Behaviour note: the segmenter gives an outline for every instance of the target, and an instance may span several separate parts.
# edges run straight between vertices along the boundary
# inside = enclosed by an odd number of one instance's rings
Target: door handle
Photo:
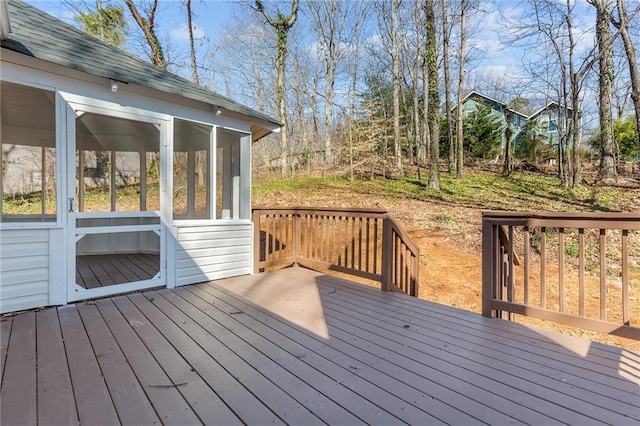
[[[73,198],[69,198],[69,212],[72,213],[75,211],[75,199]]]

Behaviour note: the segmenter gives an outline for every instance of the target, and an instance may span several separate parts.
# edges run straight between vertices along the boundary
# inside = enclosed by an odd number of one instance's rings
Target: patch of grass
[[[391,198],[405,198],[423,201],[432,201],[484,210],[528,211],[633,211],[637,209],[638,191],[619,188],[581,186],[574,188],[565,188],[556,177],[549,175],[516,172],[507,177],[497,173],[481,171],[469,171],[459,180],[447,173],[440,174],[441,191],[427,189],[424,178],[420,180],[413,176],[400,178],[374,179],[364,179],[351,182],[345,178],[296,178],[282,179],[270,178],[254,182],[254,191],[258,193],[262,191],[292,191],[302,189],[310,191],[342,191],[363,194],[371,194]]]
[[[567,256],[573,257],[577,257],[579,253],[579,247],[577,243],[573,242],[569,242],[565,244],[565,246],[564,251]]]
[[[452,223],[455,221],[454,217],[450,215],[445,213],[446,214],[436,214],[433,218],[434,221],[441,224],[447,224]]]

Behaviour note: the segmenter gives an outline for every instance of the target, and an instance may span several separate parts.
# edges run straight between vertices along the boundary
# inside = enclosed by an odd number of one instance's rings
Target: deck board
[[[329,373],[331,369],[338,371],[337,378],[344,370],[327,363],[326,368],[316,369],[303,361],[307,355],[312,356],[309,352],[293,345],[293,349],[282,344],[285,340],[282,335],[274,334],[272,338],[263,336],[259,331],[259,327],[248,327],[238,320],[239,313],[231,316],[221,309],[225,305],[223,301],[194,286],[177,289],[176,294],[191,302],[212,317],[228,325],[234,334],[255,348],[259,348],[259,351],[282,368],[306,383],[311,384],[319,392],[329,398],[336,404],[340,405],[347,401],[352,402],[348,406],[339,408],[335,414],[332,410],[328,415],[340,414],[344,411],[350,412],[360,420],[368,423],[397,424],[400,420],[385,413],[380,413],[379,407],[365,399],[358,400],[356,393],[338,384],[338,380],[333,379]],[[348,422],[349,416],[342,418],[342,422]],[[229,321],[230,316],[234,321]]]
[[[124,424],[159,424],[159,418],[130,365],[121,351],[117,342],[106,325],[95,304],[79,304],[78,312],[87,331],[101,371],[120,421]]]
[[[76,283],[81,286],[88,289],[151,279],[159,272],[159,255],[147,254],[137,254],[88,255],[77,256],[76,261]]]
[[[0,376],[2,380],[0,406],[2,424],[148,424],[387,424],[640,424],[640,356],[632,352],[497,319],[487,319],[473,313],[367,287],[300,268],[293,268],[270,273],[235,278],[177,288],[147,291],[4,317],[1,324]]]
[[[202,327],[213,332],[220,341],[229,348],[233,348],[234,352],[253,368],[288,394],[298,399],[305,408],[328,424],[336,424],[342,422],[353,423],[358,421],[358,419],[321,392],[308,384],[312,380],[302,380],[289,369],[300,372],[286,364],[284,366],[267,356],[261,356],[265,352],[260,352],[248,341],[243,340],[236,332],[236,328],[231,326],[227,327],[223,324],[229,322],[228,317],[217,315],[215,307],[196,297],[184,289],[175,292],[165,291],[160,292],[161,296],[191,315]],[[325,392],[329,393],[329,389],[325,388]],[[332,389],[336,384],[332,382]],[[290,362],[294,361],[289,357]]]
[[[594,381],[609,387],[607,393],[617,390],[627,393],[636,387],[617,375],[618,366],[611,362],[610,353],[587,341],[566,336],[562,336],[564,348],[547,339],[541,339],[544,331],[534,336],[520,333],[530,331],[513,323],[484,318],[472,314],[461,318],[456,311],[451,311],[440,305],[426,303],[415,309],[397,302],[377,298],[374,293],[361,300],[358,290],[347,291],[344,284],[339,293],[348,293],[344,297],[337,293],[333,300],[341,299],[344,306],[358,306],[364,309],[384,309],[385,305],[401,308],[408,314],[406,321],[411,324],[421,326],[430,333],[440,330],[445,331],[444,336],[451,335],[464,338],[455,341],[468,344],[475,350],[494,350],[498,348],[508,349],[510,354],[516,359],[518,365],[525,361],[537,363],[533,370],[539,373],[541,366],[546,367],[542,371],[543,375],[549,367],[554,370],[551,374],[554,378],[561,372]],[[624,359],[640,369],[640,365],[632,361],[638,357],[627,352],[629,356]],[[573,348],[581,353],[588,347],[588,356],[577,356],[575,352],[566,348]],[[493,327],[487,328],[485,322],[490,322]],[[434,336],[423,333],[426,338]],[[338,283],[332,287],[338,289]],[[574,342],[580,342],[578,347]]]
[[[42,424],[49,424],[70,425],[78,423],[78,419],[69,370],[57,312],[54,308],[37,312],[37,333],[36,340],[38,351],[37,382],[38,400],[38,421]]]
[[[462,349],[454,339],[445,340],[444,348],[432,346],[427,338],[422,342],[412,336],[415,332],[401,324],[391,324],[392,318],[379,317],[375,318],[359,314],[354,308],[349,315],[340,313],[327,302],[327,317],[330,324],[338,330],[332,330],[332,335],[339,337],[344,335],[344,341],[351,335],[361,337],[354,340],[358,346],[364,341],[375,347],[367,349],[384,356],[410,371],[429,368],[430,374],[439,366],[443,372],[469,380],[461,387],[480,391],[493,392],[505,395],[504,398],[535,408],[541,414],[553,411],[554,420],[567,423],[574,421],[587,422],[594,419],[605,422],[609,420],[607,416],[601,415],[601,409],[570,393],[581,391],[574,387],[569,387],[560,381],[545,381],[536,374],[521,368],[512,368],[501,360],[498,353],[495,357],[489,357],[477,352],[470,354]],[[553,410],[553,405],[550,401],[562,402],[566,405],[579,408],[579,414],[569,410]],[[481,408],[465,402],[464,407],[477,415],[482,414]],[[449,355],[445,361],[441,361],[433,355],[442,350]],[[481,419],[490,423],[504,423],[504,419],[493,419],[489,417]],[[535,424],[549,422],[532,416],[530,420]],[[530,393],[519,390],[528,387],[533,388]],[[394,352],[395,347],[401,347],[403,353]],[[416,363],[413,359],[423,359],[425,363]],[[481,382],[485,385],[483,389],[477,389]],[[518,415],[519,420],[528,421],[522,416]],[[438,393],[438,398],[442,398],[442,393]],[[537,380],[535,386],[530,384]],[[392,363],[388,368],[394,368]],[[591,400],[598,401],[598,397]]]
[[[322,424],[318,417],[304,407],[290,395],[250,364],[215,337],[219,333],[212,320],[208,321],[206,316],[201,311],[189,304],[177,302],[178,306],[174,305],[166,298],[155,292],[149,292],[150,297],[154,297],[154,304],[174,320],[185,333],[194,340],[227,371],[245,386],[251,382],[252,393],[271,409],[278,417],[288,423],[309,425]]]
[[[340,342],[332,336],[330,345],[318,339],[312,333],[308,333],[277,320],[270,319],[268,314],[240,300],[226,297],[217,288],[210,288],[211,293],[247,315],[237,315],[243,320],[250,315],[256,321],[245,323],[249,327],[259,327],[260,323],[264,323],[278,334],[288,337],[289,341],[279,343],[286,347],[293,341],[301,345],[305,355],[302,359],[322,371],[325,367],[324,362],[332,362],[341,368],[332,371],[332,378],[339,384],[345,386],[366,399],[377,402],[379,407],[405,422],[415,424],[426,421],[431,422],[443,422],[438,416],[450,415],[455,424],[475,424],[479,422],[462,412],[452,409],[426,393],[417,392],[391,376],[384,375],[341,349]]]
[[[114,297],[112,301],[128,323],[134,333],[138,336],[161,366],[171,383],[178,385],[177,389],[189,403],[196,415],[206,424],[237,425],[242,424],[238,418],[224,402],[221,398],[206,382],[201,376],[180,354],[149,320],[137,308],[126,296]],[[100,303],[98,308],[102,311],[107,308]],[[157,376],[158,381],[162,378]]]
[[[179,352],[217,394],[222,395],[224,402],[247,424],[282,424],[281,420],[251,392],[217,362],[216,358],[209,355],[201,346],[182,331],[173,321],[141,294],[135,294],[128,297],[134,304],[154,325]]]
[[[146,347],[114,305],[112,301],[108,300],[98,305],[99,310],[131,367],[141,384],[162,422],[166,424],[193,424],[198,423],[198,417],[180,392],[179,388],[183,382],[173,383],[153,356],[150,350]]]
[[[9,350],[7,356],[2,386],[0,393],[0,424],[7,425],[32,425],[37,424],[37,380],[36,369],[37,361],[35,335],[36,320],[35,312],[28,312],[14,317],[8,348]]]
[[[120,422],[115,408],[85,328],[75,305],[57,308],[67,356],[79,420],[81,424],[115,424]]]

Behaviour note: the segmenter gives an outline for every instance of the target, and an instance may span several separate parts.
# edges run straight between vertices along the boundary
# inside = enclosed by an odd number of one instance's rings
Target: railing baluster
[[[565,259],[564,260],[565,253],[564,232],[564,228],[559,228],[558,231],[558,260],[559,274],[558,278],[559,292],[559,311],[564,313],[565,307],[564,279]]]
[[[513,249],[514,237],[513,226],[509,226],[508,229],[509,242],[508,243],[508,269],[507,296],[507,300],[512,303],[514,299],[515,278],[514,273],[514,247]]]
[[[358,270],[362,270],[362,230],[363,222],[361,217],[359,217],[358,220]]]
[[[541,308],[546,309],[546,227],[541,227],[541,261],[541,272],[540,295],[540,304]]]
[[[356,270],[355,265],[355,222],[356,218],[351,218],[351,233],[350,237],[351,243],[351,268]]]
[[[604,229],[600,229],[600,319],[604,321],[606,318],[606,273],[607,275],[606,266],[606,232]]]
[[[623,316],[623,324],[628,325],[630,324],[629,311],[629,292],[628,259],[629,255],[628,242],[628,230],[622,230],[622,294]]]
[[[345,217],[344,226],[344,266],[349,268],[349,264],[348,260],[349,260],[348,254],[349,238],[348,234],[349,226],[349,221],[350,223],[349,217]]]
[[[530,231],[528,226],[524,226],[524,261],[523,270],[524,268],[523,287],[524,294],[523,296],[525,305],[529,305],[529,271],[530,249]]]
[[[584,317],[585,313],[585,249],[584,228],[580,228],[578,236],[579,254],[579,315]]]
[[[374,235],[373,239],[374,243],[373,254],[374,254],[373,261],[373,272],[377,274],[378,272],[378,227],[379,225],[378,218],[374,218]]]
[[[366,235],[366,243],[365,247],[366,261],[366,265],[365,270],[370,273],[370,230],[371,224],[370,219],[368,216],[365,220],[366,226],[365,225]]]

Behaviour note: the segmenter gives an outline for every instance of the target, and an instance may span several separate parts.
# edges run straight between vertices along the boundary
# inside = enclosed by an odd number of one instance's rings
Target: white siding
[[[176,282],[178,286],[241,275],[251,274],[252,227],[251,223],[232,224],[227,223],[219,225],[177,227],[176,273]]]
[[[0,230],[0,313],[10,312],[49,305],[49,264],[50,242],[49,234],[50,230],[46,229],[38,230]]]

